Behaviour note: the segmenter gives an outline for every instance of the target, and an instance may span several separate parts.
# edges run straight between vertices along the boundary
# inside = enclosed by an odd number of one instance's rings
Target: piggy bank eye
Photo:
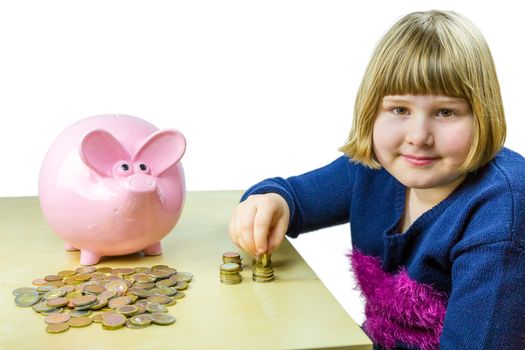
[[[146,164],[142,163],[141,163],[137,165],[137,169],[136,171],[141,173],[145,173],[149,174],[150,173],[150,169],[149,168]]]
[[[133,173],[133,169],[131,164],[130,163],[125,161],[120,161],[122,162],[118,162],[114,167],[114,174],[120,176],[127,176],[132,174]]]

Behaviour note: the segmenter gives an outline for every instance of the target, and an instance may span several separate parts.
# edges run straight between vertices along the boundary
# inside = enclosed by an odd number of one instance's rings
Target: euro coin
[[[60,313],[55,313],[57,314],[52,314],[48,316],[45,317],[44,322],[48,324],[63,323],[68,322],[71,318],[72,317],[68,314]]]
[[[133,305],[124,305],[119,307],[115,310],[119,313],[125,316],[131,316],[137,313],[138,313],[139,309],[137,306]]]
[[[165,265],[155,265],[151,267],[152,272],[153,271],[162,270],[169,268],[169,266]]]
[[[48,302],[40,302],[33,305],[32,308],[35,312],[41,313],[46,312],[51,312],[57,309],[56,308],[56,307],[49,306],[47,303]]]
[[[155,323],[161,325],[168,325],[174,323],[176,320],[174,316],[170,314],[164,313],[152,313],[149,315],[153,323]]]
[[[69,313],[69,314],[72,318],[85,317],[89,316],[92,314],[92,310],[88,310],[90,309],[86,310],[71,310]]]
[[[82,295],[84,296],[80,296],[72,300],[73,305],[77,307],[79,306],[83,306],[92,304],[92,303],[96,302],[97,299],[95,295]]]
[[[36,293],[37,291],[37,289],[29,287],[20,287],[22,288],[18,288],[12,291],[12,294],[15,296],[22,294],[29,293]]]
[[[164,313],[168,311],[168,309],[163,305],[158,303],[152,302],[151,302],[146,305],[146,311],[147,311],[151,313],[160,312]]]
[[[162,295],[155,295],[148,297],[146,300],[150,302],[162,304],[166,304],[171,302],[173,300],[170,297]]]
[[[69,325],[72,327],[84,327],[90,325],[92,322],[93,321],[91,317],[78,317],[74,318],[71,318],[69,321]]]
[[[47,305],[49,305],[51,307],[60,307],[65,306],[69,303],[69,299],[64,297],[58,297],[56,298],[55,298],[47,300]]]
[[[48,300],[65,296],[67,294],[65,290],[59,289],[55,289],[45,293],[43,296],[44,299]]]
[[[77,274],[89,274],[97,271],[98,270],[94,267],[88,266],[81,266],[83,267],[79,267],[75,270]]]
[[[20,307],[28,307],[32,306],[40,301],[40,297],[39,293],[35,292],[31,292],[27,293],[23,293],[16,295],[15,300],[15,304]]]
[[[60,333],[65,331],[69,329],[69,323],[59,323],[57,324],[50,324],[46,327],[46,331],[49,333]]]
[[[76,272],[72,270],[65,270],[57,273],[58,276],[63,277],[63,278],[72,276],[76,275]]]
[[[150,316],[146,314],[140,314],[130,317],[129,321],[133,324],[137,326],[149,326],[151,323],[152,322]]]
[[[109,308],[114,309],[118,308],[120,306],[127,305],[131,303],[131,298],[128,296],[124,296],[115,298],[109,300],[108,304]]]
[[[102,321],[103,328],[111,330],[117,329],[123,327],[126,321],[126,317],[123,315],[116,313],[115,314],[111,314],[103,316],[103,323]]]

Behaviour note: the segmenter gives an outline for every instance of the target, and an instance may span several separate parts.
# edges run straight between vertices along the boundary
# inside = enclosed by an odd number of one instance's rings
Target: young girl
[[[490,51],[482,35],[472,23],[454,12],[429,11],[409,14],[397,22],[379,43],[372,57],[357,95],[352,129],[347,142],[341,149],[345,154],[327,166],[296,177],[267,179],[249,189],[234,212],[230,224],[230,236],[238,246],[254,255],[271,252],[278,248],[285,234],[293,238],[301,233],[350,221],[353,248],[349,258],[360,288],[366,300],[364,329],[373,341],[376,349],[525,349],[525,158],[503,146],[506,130],[499,85]]]

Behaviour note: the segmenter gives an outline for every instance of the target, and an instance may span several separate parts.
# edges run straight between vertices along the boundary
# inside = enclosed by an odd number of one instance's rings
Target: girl
[[[230,224],[230,236],[238,246],[254,255],[273,252],[280,245],[285,234],[293,238],[301,233],[350,221],[353,248],[349,258],[360,288],[366,299],[364,328],[378,349],[525,349],[525,158],[503,147],[506,129],[499,85],[490,51],[482,35],[472,23],[454,12],[430,11],[409,14],[397,22],[379,43],[372,57],[357,95],[352,129],[347,142],[341,149],[345,154],[327,166],[296,177],[267,179],[249,189],[234,212]]]

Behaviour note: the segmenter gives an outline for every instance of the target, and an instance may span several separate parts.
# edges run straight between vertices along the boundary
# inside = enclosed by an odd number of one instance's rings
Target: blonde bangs
[[[378,44],[372,56],[356,96],[352,126],[347,142],[340,148],[349,158],[366,166],[377,169],[381,167],[374,156],[372,134],[377,110],[384,96],[393,95],[441,95],[466,99],[470,104],[474,117],[474,134],[468,156],[460,171],[465,172],[473,171],[491,160],[504,144],[506,132],[505,120],[498,80],[490,51],[487,44],[479,30],[465,18],[453,12],[432,10],[425,12],[416,12],[403,17],[389,30]]]

